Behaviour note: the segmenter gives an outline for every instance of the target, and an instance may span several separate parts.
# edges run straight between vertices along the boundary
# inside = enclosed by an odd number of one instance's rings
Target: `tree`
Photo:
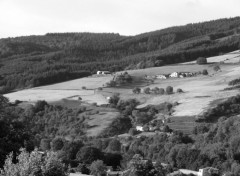
[[[116,87],[117,84],[116,81],[112,80],[110,82],[106,83],[107,85],[107,87]]]
[[[29,153],[24,149],[20,149],[20,153],[17,157],[17,162],[13,164],[13,154],[8,155],[4,165],[3,170],[0,171],[0,176],[66,176],[69,174],[66,172],[66,168],[64,164],[58,158],[58,157],[57,153],[52,152],[48,152],[44,157],[36,148],[33,152]]]
[[[51,146],[50,148],[50,140],[48,139],[42,139],[40,143],[40,149],[44,151],[50,150]]]
[[[205,68],[202,72],[203,75],[208,75],[208,72]]]
[[[120,99],[120,97],[118,93],[114,93],[112,97],[110,97],[109,102],[110,104],[117,105]]]
[[[205,64],[207,64],[207,59],[203,57],[199,57],[196,62],[196,63],[200,65]]]
[[[77,160],[85,164],[90,164],[94,161],[102,158],[102,154],[100,150],[96,148],[92,147],[84,146],[86,147],[82,147],[77,154],[76,157]]]
[[[43,100],[44,101],[41,100],[39,101],[37,101],[34,108],[35,108],[35,112],[43,111],[46,105],[47,107],[48,103],[47,102]]]
[[[219,65],[215,65],[213,68],[214,71],[216,72],[221,70],[221,69]]]
[[[106,174],[107,168],[105,164],[104,164],[102,160],[97,160],[93,162],[92,163],[90,166],[90,174],[96,176],[105,176]]]
[[[121,148],[121,144],[119,140],[115,139],[111,140],[108,146],[108,150],[114,152],[120,152]]]
[[[157,87],[156,87],[152,89],[152,92],[154,92],[154,94],[160,94],[160,89]]]
[[[159,89],[159,94],[162,95],[165,93],[165,90],[162,88]]]
[[[145,87],[147,88],[143,88],[145,89],[143,90],[145,94],[150,94],[150,88],[149,87]]]
[[[134,92],[132,93],[138,94],[142,91],[141,90],[139,87],[135,87],[132,91]]]
[[[60,138],[57,138],[53,139],[53,140],[51,144],[52,144],[51,147],[53,151],[61,150],[63,148],[64,144],[62,139]]]
[[[173,87],[172,86],[168,86],[166,89],[166,93],[168,94],[172,94],[173,92]]]

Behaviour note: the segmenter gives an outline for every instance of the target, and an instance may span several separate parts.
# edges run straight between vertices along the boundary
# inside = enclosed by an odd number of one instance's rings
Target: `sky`
[[[122,35],[134,35],[146,32],[157,30],[168,27],[223,18],[226,18],[240,16],[240,0],[0,0],[0,38],[12,37],[30,35],[43,35],[47,33],[54,32],[108,32],[119,33]]]

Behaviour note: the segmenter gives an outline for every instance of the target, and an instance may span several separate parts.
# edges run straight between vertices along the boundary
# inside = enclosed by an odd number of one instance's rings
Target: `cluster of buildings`
[[[191,77],[196,75],[198,73],[186,72],[174,72],[170,74],[163,74],[152,76],[147,76],[146,74],[145,78],[148,79],[163,79],[174,78],[178,78]]]

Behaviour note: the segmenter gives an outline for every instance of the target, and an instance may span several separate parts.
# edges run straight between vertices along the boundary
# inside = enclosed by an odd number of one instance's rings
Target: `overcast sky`
[[[240,0],[0,0],[0,38],[28,35],[35,35],[44,34],[50,32],[110,32],[119,33],[123,35],[133,35],[160,29],[176,25],[182,25],[190,23],[228,17],[240,16]]]

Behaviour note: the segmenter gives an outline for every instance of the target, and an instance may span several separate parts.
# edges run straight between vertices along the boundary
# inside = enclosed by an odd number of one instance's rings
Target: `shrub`
[[[166,93],[168,94],[172,94],[173,92],[173,87],[172,86],[168,86],[166,89]]]
[[[150,94],[150,88],[149,87],[145,87],[147,88],[143,88],[145,89],[143,90],[145,94]]]
[[[106,83],[107,87],[114,87],[118,84],[113,80],[109,81],[111,82]]]
[[[203,75],[208,75],[208,72],[205,68],[202,72]]]
[[[82,86],[82,89],[85,90],[86,90],[86,86]]]
[[[138,94],[142,91],[141,90],[139,87],[135,87],[132,91],[134,92],[132,93]]]
[[[161,90],[157,87],[156,87],[152,89],[152,92],[155,94],[159,94],[159,90]]]
[[[227,84],[230,86],[234,86],[240,84],[240,78],[232,80]]]
[[[165,90],[162,88],[159,89],[159,94],[162,95],[165,93]]]
[[[207,59],[203,57],[199,57],[196,62],[196,63],[200,65],[205,64],[207,64]]]
[[[183,93],[183,90],[179,88],[178,88],[176,92],[179,93]]]
[[[215,70],[216,72],[221,70],[219,65],[215,65],[213,68],[214,72]]]

